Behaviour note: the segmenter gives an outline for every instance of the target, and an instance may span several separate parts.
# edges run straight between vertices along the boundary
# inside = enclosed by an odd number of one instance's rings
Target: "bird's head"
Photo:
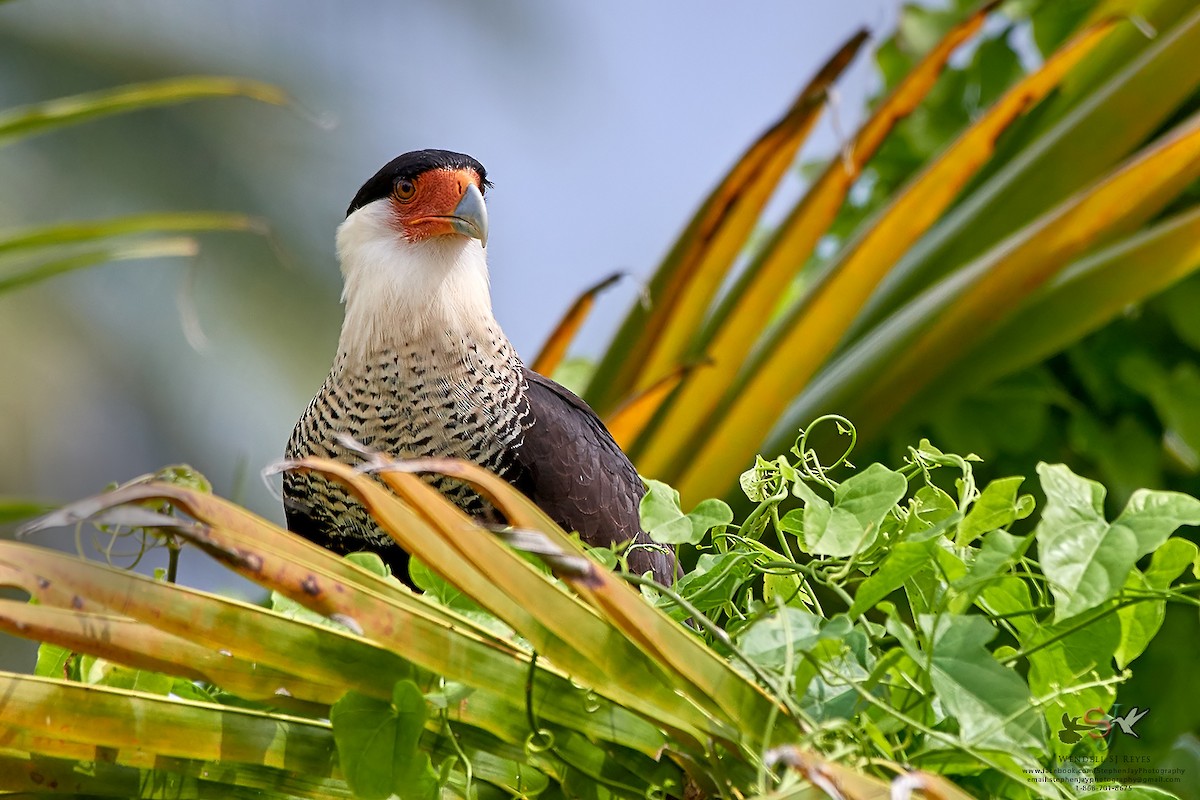
[[[401,155],[387,164],[363,185],[347,209],[347,219],[364,214],[377,218],[389,225],[398,237],[410,243],[446,236],[464,236],[478,240],[486,247],[488,231],[488,220],[483,195],[489,185],[483,165],[470,156],[443,150],[419,150]]]
[[[490,185],[483,165],[470,156],[443,150],[419,150],[395,157],[362,186],[348,207],[346,219],[338,229],[337,246],[343,274],[346,317],[343,327],[343,348],[352,352],[368,352],[387,346],[387,342],[469,330],[471,326],[485,325],[492,319],[485,250],[488,233],[488,217],[483,195]]]

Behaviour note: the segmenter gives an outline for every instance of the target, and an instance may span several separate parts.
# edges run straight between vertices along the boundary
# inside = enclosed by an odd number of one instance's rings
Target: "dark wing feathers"
[[[583,540],[596,546],[607,546],[633,538],[639,543],[652,544],[640,527],[638,508],[645,488],[635,469],[591,408],[576,395],[555,382],[524,367],[531,419],[517,453],[512,482],[567,531],[577,531]],[[671,551],[658,548],[636,548],[629,556],[629,568],[638,574],[651,571],[658,582],[672,584],[676,561]]]

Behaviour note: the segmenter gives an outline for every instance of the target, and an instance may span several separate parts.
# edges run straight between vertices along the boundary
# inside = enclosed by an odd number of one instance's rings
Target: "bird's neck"
[[[445,347],[449,342],[470,341],[494,335],[499,330],[492,313],[485,251],[477,240],[458,236],[447,236],[416,242],[400,242],[392,235],[385,238],[366,234],[344,225],[339,231],[338,246],[344,281],[345,316],[339,342],[339,360],[348,366],[369,362],[374,356],[417,346]]]

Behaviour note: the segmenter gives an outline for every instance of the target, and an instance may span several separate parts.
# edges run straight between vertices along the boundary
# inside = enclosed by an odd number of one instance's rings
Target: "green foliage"
[[[97,92],[60,98],[32,105],[12,108],[0,112],[0,146],[34,135],[46,133],[111,115],[139,111],[153,107],[214,98],[245,97],[269,104],[285,105],[290,102],[286,94],[277,87],[257,81],[219,76],[186,76],[147,83],[129,85]]]
[[[241,214],[210,212],[147,213],[99,221],[60,223],[0,234],[0,293],[12,291],[68,272],[117,261],[194,256],[198,251],[198,242],[190,236],[174,235],[227,231],[266,233],[263,223]],[[199,76],[178,78],[58,99],[39,104],[0,111],[0,148],[34,135],[47,133],[106,116],[202,99],[240,96],[274,104],[288,104],[288,97],[278,88],[258,82],[232,78]]]
[[[1104,318],[1076,326],[1072,318],[1100,310],[1099,290],[1073,283],[1053,306],[1037,304],[1004,329],[976,360],[942,383],[879,444],[868,448],[872,457],[901,451],[914,437],[929,436],[952,448],[980,453],[997,472],[1029,470],[1038,459],[1058,458],[1101,476],[1113,492],[1110,502],[1121,505],[1139,485],[1165,486],[1200,494],[1200,440],[1190,364],[1200,355],[1200,340],[1190,334],[1195,325],[1194,303],[1200,284],[1194,276],[1169,287],[1161,296],[1135,308],[1128,300],[1138,289],[1114,292],[1114,299],[1126,298]],[[885,204],[921,164],[936,156],[969,122],[993,87],[1011,84],[1019,74],[1019,31],[1028,31],[1041,54],[1047,57],[1102,5],[1095,0],[1030,0],[1003,5],[1012,22],[992,29],[966,61],[951,66],[918,110],[884,143],[840,213],[824,252],[830,253]],[[876,53],[885,92],[895,86],[927,45],[951,25],[957,13],[907,5],[896,33]],[[1007,133],[998,156],[976,182],[995,174],[1071,103],[1106,77],[1093,69],[1074,81],[1061,99]],[[1187,2],[1108,4],[1116,13],[1133,13],[1143,38],[1128,34],[1119,46],[1129,53],[1161,43],[1178,14],[1195,7]],[[1143,287],[1168,273],[1172,255],[1160,250],[1144,258],[1115,247],[1111,267],[1096,276],[1095,284],[1115,284],[1123,273]],[[1195,92],[1172,115],[1177,120],[1200,107]],[[1038,356],[1017,364],[1012,358],[1032,341]],[[1195,231],[1181,232],[1186,240],[1195,242]],[[972,237],[983,237],[983,227],[975,227]],[[1103,261],[1103,250],[1087,263]],[[1185,201],[1172,210],[1194,208]]]
[[[1183,525],[1200,525],[1200,500],[1175,493],[1140,490],[1135,493],[1118,519],[1111,524],[1105,521],[1103,505],[1105,491],[1099,483],[1081,478],[1062,465],[1052,466],[1042,464],[1038,468],[1048,500],[1040,524],[1035,532],[1045,573],[1056,600],[1056,617],[1062,619],[1087,611],[1110,599],[1123,584],[1138,559],[1157,550],[1177,528]]]
[[[734,657],[777,677],[806,716],[812,743],[942,772],[980,796],[1051,797],[1070,786],[1081,794],[1092,785],[1106,750],[1089,737],[1067,745],[1058,735],[1065,719],[1108,713],[1127,666],[1156,634],[1167,602],[1194,603],[1198,582],[1174,585],[1186,570],[1194,580],[1195,544],[1174,534],[1182,526],[1200,524],[1200,500],[1171,492],[1139,491],[1115,522],[1104,521],[1102,488],[1059,465],[1041,465],[1038,471],[1046,501],[1040,520],[1023,522],[1033,512],[1033,496],[1019,493],[1022,477],[1006,477],[976,487],[974,460],[943,452],[922,441],[895,470],[876,463],[857,471],[821,468],[812,452],[794,448],[793,458],[761,459],[741,480],[756,507],[739,530],[716,530],[697,547],[696,567],[676,587],[683,599],[706,614],[716,628],[730,631]],[[713,597],[714,580],[700,582],[719,565],[736,565],[721,571],[720,598]],[[771,583],[784,573],[796,579],[790,597]],[[1061,773],[1053,788],[1036,786],[1029,777]]]
[[[881,525],[891,512],[893,507],[906,494],[907,482],[903,475],[877,463],[836,486],[832,503],[825,501],[803,481],[793,483],[793,490],[804,502],[803,512],[790,512],[781,519],[781,532],[795,535],[802,542],[801,549],[812,555],[842,557],[867,550],[879,540]]]
[[[261,541],[257,556],[284,556],[251,573],[275,590],[270,613],[221,603],[214,621],[236,645],[224,669],[275,670],[289,688],[270,700],[248,698],[221,686],[221,671],[202,681],[160,657],[154,670],[43,643],[35,673],[39,678],[172,702],[195,701],[195,724],[218,731],[225,708],[288,722],[316,748],[288,764],[323,795],[337,785],[363,798],[563,793],[572,796],[640,797],[648,790],[679,796],[678,765],[711,794],[751,797],[820,777],[802,758],[789,776],[777,748],[794,748],[839,774],[846,798],[879,797],[894,769],[915,769],[949,778],[971,797],[1081,798],[1103,788],[1106,796],[1171,796],[1118,784],[1103,768],[1113,742],[1091,734],[1114,727],[1116,690],[1162,626],[1167,603],[1197,604],[1199,549],[1177,529],[1200,523],[1200,501],[1174,492],[1138,491],[1112,523],[1104,515],[1104,488],[1061,465],[1040,465],[1041,514],[1018,476],[977,483],[978,458],[944,452],[924,440],[895,465],[823,465],[807,444],[830,422],[853,440],[854,429],[843,420],[822,419],[804,432],[789,456],[758,460],[741,478],[753,509],[738,525],[718,502],[684,514],[671,487],[652,483],[643,507],[646,528],[680,546],[685,573],[670,589],[635,578],[646,600],[692,628],[675,627],[778,704],[766,730],[748,716],[721,735],[738,741],[735,751],[695,750],[689,735],[664,724],[649,694],[618,718],[613,685],[596,685],[576,708],[577,686],[554,680],[528,642],[467,583],[421,563],[413,570],[424,593],[411,597],[372,554],[353,554],[343,562],[306,544],[269,543],[265,522],[244,531],[245,542]],[[205,626],[170,622],[196,613],[171,605],[172,585],[125,580],[110,589],[128,613],[163,624],[177,636],[209,642]],[[170,496],[189,497],[188,513],[211,523],[197,540],[214,556],[235,551],[218,534],[233,510],[203,491],[203,477],[173,469]],[[529,580],[582,589],[571,576],[529,572],[524,558],[489,566],[494,580],[517,591]],[[394,638],[401,609],[453,621],[436,639]],[[497,660],[480,674],[457,639],[463,635],[520,654],[506,673]],[[72,567],[71,578],[40,556],[30,564],[55,585],[85,586],[87,572]],[[448,672],[440,676],[395,656],[437,652]],[[513,679],[524,686],[524,708],[490,691]],[[549,626],[566,608],[552,603],[525,611]],[[0,569],[29,560],[31,550],[0,551]],[[633,623],[643,612],[620,603],[599,606],[606,618],[617,608]],[[299,560],[295,585],[269,577]],[[382,617],[369,609],[387,595],[399,604]],[[293,660],[304,649],[323,654],[319,662]],[[338,567],[346,583],[332,583],[330,558]],[[448,537],[483,535],[451,527]],[[99,498],[79,504],[97,513]],[[241,722],[250,737],[257,717]]]
[[[734,477],[756,451],[773,455],[788,449],[790,431],[825,413],[855,418],[868,460],[896,458],[909,442],[930,437],[955,450],[977,452],[1000,474],[1028,474],[1040,458],[1102,473],[1118,506],[1140,485],[1200,491],[1195,350],[1189,302],[1200,262],[1200,211],[1195,204],[1200,124],[1194,51],[1200,39],[1200,14],[1189,0],[1031,1],[997,4],[903,5],[896,32],[875,51],[882,86],[866,120],[835,155],[805,165],[806,192],[766,236],[754,224],[776,179],[773,169],[797,147],[792,110],[753,144],[701,206],[649,283],[648,304],[631,309],[584,393],[595,408],[620,424],[614,427],[641,471],[672,484],[689,504],[713,494],[735,502]],[[811,108],[857,46],[852,38],[801,93],[796,105]],[[627,427],[622,415],[636,397],[643,419]]]
[[[437,796],[439,775],[433,771],[428,754],[419,750],[420,739],[428,715],[425,698],[413,681],[400,681],[395,684],[391,704],[352,691],[332,706],[330,719],[341,760],[341,767],[349,786],[356,796],[365,800],[381,800],[396,794],[401,800],[427,800]]]
[[[0,497],[0,525],[32,517],[51,509],[49,504],[23,499]]]
[[[726,525],[733,521],[733,514],[727,503],[716,499],[707,499],[698,504],[692,511],[685,514],[682,510],[679,493],[665,483],[651,479],[646,481],[647,491],[641,500],[640,513],[645,529],[658,542],[668,544],[696,544],[713,528]]]

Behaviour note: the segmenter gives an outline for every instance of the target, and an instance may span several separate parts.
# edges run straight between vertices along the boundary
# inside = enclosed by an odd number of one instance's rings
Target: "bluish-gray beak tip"
[[[472,183],[468,187],[466,191],[454,210],[451,224],[456,232],[480,240],[481,244],[486,247],[488,236],[488,218],[486,208],[482,194],[476,185]]]

